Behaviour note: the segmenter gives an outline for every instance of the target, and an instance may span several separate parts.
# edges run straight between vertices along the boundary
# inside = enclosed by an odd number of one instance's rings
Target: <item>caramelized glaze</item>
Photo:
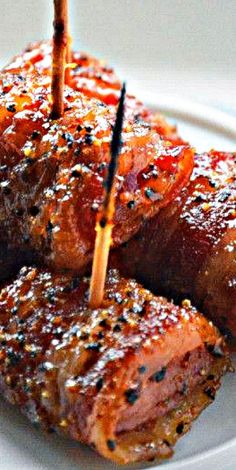
[[[50,119],[51,96],[51,85],[50,70],[41,63],[35,49],[17,59],[3,71],[0,77],[0,216],[1,224],[0,271],[1,277],[6,277],[14,267],[14,260],[18,252],[18,266],[30,261],[46,263],[58,269],[66,268],[82,272],[91,260],[93,252],[95,234],[94,227],[97,213],[100,209],[104,195],[104,182],[110,157],[110,141],[116,113],[116,107],[98,99],[85,95],[84,90],[78,91],[66,85],[65,90],[65,112],[63,117],[57,120]],[[136,108],[128,101],[123,133],[123,147],[119,160],[119,168],[116,180],[117,195],[113,237],[115,246],[126,241],[139,230],[144,218],[151,217],[163,206],[176,196],[189,178],[192,168],[193,153],[189,146],[183,143],[177,146],[158,133],[155,126],[146,120],[137,117]],[[46,45],[46,62],[48,50]]]
[[[47,429],[61,431],[74,438],[89,444],[104,456],[120,463],[125,463],[152,457],[163,457],[171,455],[173,443],[183,433],[186,419],[186,431],[192,421],[206,405],[214,399],[220,377],[229,367],[228,355],[223,341],[215,328],[186,301],[180,309],[163,298],[154,296],[134,281],[122,279],[116,271],[109,271],[103,304],[100,309],[92,310],[88,307],[89,279],[56,274],[31,268],[23,268],[14,282],[1,291],[0,300],[0,388],[6,398],[17,405],[35,423]],[[191,402],[193,395],[196,400],[194,406],[187,410],[187,404]]]
[[[179,299],[188,296],[206,314],[230,337],[236,337],[236,184],[236,165],[235,154],[213,151],[195,157],[195,164],[190,183],[176,199],[151,220],[147,221],[143,229],[125,246],[120,249],[114,261],[128,275],[134,276],[153,289]]]

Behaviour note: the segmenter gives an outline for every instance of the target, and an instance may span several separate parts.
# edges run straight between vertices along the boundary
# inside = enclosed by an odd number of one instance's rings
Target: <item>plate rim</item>
[[[144,102],[146,106],[159,112],[171,118],[182,119],[185,121],[207,127],[209,130],[211,129],[235,141],[235,148],[236,146],[236,112],[235,116],[229,112],[220,109],[211,105],[199,103],[189,99],[184,98],[180,96],[177,97],[172,95],[163,95],[158,93],[146,91],[139,91],[139,98]],[[177,126],[178,128],[178,121]]]

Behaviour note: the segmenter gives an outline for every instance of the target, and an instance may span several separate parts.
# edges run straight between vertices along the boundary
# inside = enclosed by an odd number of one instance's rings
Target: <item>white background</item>
[[[74,39],[74,46],[88,51],[108,60],[111,64],[116,66],[118,71],[123,78],[128,79],[130,89],[144,88],[158,93],[187,96],[196,100],[209,103],[225,109],[236,110],[236,0],[70,0],[71,18],[71,29]],[[0,0],[0,63],[7,61],[16,51],[20,51],[29,41],[50,37],[52,30],[52,10],[53,0]]]

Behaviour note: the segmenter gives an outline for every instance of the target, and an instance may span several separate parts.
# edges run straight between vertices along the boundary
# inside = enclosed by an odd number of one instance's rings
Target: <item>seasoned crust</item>
[[[65,87],[65,112],[63,117],[55,122],[50,119],[50,77],[48,73],[39,75],[37,70],[22,70],[20,74],[5,69],[0,78],[1,91],[0,98],[0,214],[1,226],[0,231],[2,244],[9,246],[2,262],[10,265],[16,250],[21,250],[21,263],[28,262],[29,252],[32,256],[31,262],[35,261],[49,264],[58,269],[64,268],[83,271],[91,260],[94,246],[96,213],[100,209],[103,198],[103,187],[110,155],[110,142],[116,111],[115,106],[109,106],[97,99],[89,97],[69,87]],[[128,98],[123,134],[123,147],[119,160],[119,171],[116,179],[117,191],[116,212],[114,222],[113,238],[115,246],[126,241],[139,230],[144,218],[152,217],[157,211],[177,195],[188,179],[192,171],[193,153],[189,146],[185,144],[177,146],[159,134],[151,123],[137,118],[133,108],[129,106]],[[2,272],[0,277],[5,277],[8,273]]]
[[[236,156],[232,153],[212,151],[201,155],[195,155],[195,163],[190,182],[182,191],[180,195],[156,216],[146,222],[144,226],[128,244],[120,248],[114,256],[113,264],[124,270],[125,274],[137,277],[140,281],[155,291],[161,292],[178,300],[190,295],[191,301],[215,322],[229,338],[236,337],[236,286],[235,282],[236,274],[236,248],[235,244],[236,236]]]
[[[185,431],[179,432],[181,422],[188,429],[190,423],[208,403],[212,401],[219,384],[220,377],[229,367],[228,352],[215,327],[187,303],[182,308],[175,306],[162,297],[156,297],[132,280],[121,279],[117,271],[109,271],[103,305],[98,310],[89,310],[88,305],[89,278],[80,279],[30,268],[23,268],[14,282],[2,290],[0,298],[0,377],[1,389],[6,398],[19,406],[30,419],[48,429],[55,429],[94,447],[104,456],[121,463],[129,462],[147,458],[170,456],[175,439]],[[192,397],[197,398],[193,407]],[[191,411],[187,408],[191,402]]]

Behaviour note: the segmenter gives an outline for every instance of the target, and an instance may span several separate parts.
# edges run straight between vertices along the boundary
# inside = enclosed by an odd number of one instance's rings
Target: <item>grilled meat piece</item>
[[[63,117],[53,122],[50,117],[50,76],[33,72],[24,74],[22,69],[21,76],[5,70],[0,77],[0,219],[1,223],[0,232],[1,247],[0,278],[5,278],[10,274],[11,268],[30,262],[45,262],[58,269],[63,268],[73,269],[81,272],[91,260],[94,246],[96,213],[100,209],[104,194],[103,186],[110,157],[110,140],[116,113],[116,107],[107,105],[70,88],[65,87],[65,112]],[[128,109],[125,117],[123,136],[123,147],[119,160],[119,171],[116,179],[117,189],[116,213],[114,222],[115,226],[113,236],[115,246],[126,241],[139,230],[144,218],[153,216],[159,209],[176,196],[188,180],[192,170],[193,160],[193,151],[186,145],[176,146],[160,137],[154,128],[145,121],[137,121]],[[15,262],[15,252],[19,252]]]
[[[236,338],[236,168],[236,155],[232,154],[212,151],[208,154],[196,155],[195,160],[195,166],[189,186],[183,190],[180,196],[160,213],[160,215],[147,222],[143,228],[128,244],[119,250],[116,262],[124,271],[126,275],[135,276],[154,290],[173,296],[177,299],[187,295],[206,314],[210,317],[219,328],[231,338]]]
[[[85,95],[99,100],[108,105],[116,105],[119,99],[121,87],[121,83],[111,67],[107,66],[105,62],[97,59],[83,52],[72,52],[72,61],[70,85],[74,90],[82,92]],[[47,76],[51,74],[52,46],[50,42],[38,42],[30,45],[22,54],[15,57],[4,69],[4,70],[14,74],[29,74],[36,71]],[[180,145],[184,143],[178,134],[175,126],[171,125],[159,114],[154,114],[132,95],[126,95],[126,107],[128,111],[136,121],[144,120],[163,137],[171,141],[177,145]]]
[[[229,367],[229,358],[223,341],[214,326],[210,323],[185,301],[181,309],[161,297],[155,297],[134,281],[121,279],[117,271],[109,271],[103,304],[100,309],[92,310],[88,307],[88,295],[89,279],[56,274],[31,268],[23,268],[15,281],[2,290],[0,296],[0,390],[12,404],[17,404],[30,420],[47,429],[60,431],[73,438],[88,444],[105,457],[120,463],[125,463],[157,457],[169,457],[173,452],[172,447],[178,438],[189,429],[192,421],[214,398],[221,376]]]

